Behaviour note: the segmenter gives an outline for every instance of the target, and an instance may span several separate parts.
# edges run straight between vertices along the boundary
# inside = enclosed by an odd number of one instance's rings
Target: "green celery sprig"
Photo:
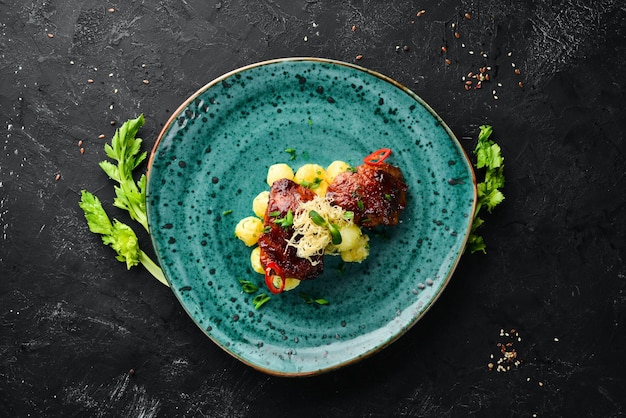
[[[114,249],[117,254],[116,258],[120,261],[125,262],[128,269],[139,264],[141,264],[158,280],[165,285],[169,286],[162,271],[156,263],[144,252],[139,247],[138,239],[135,233],[131,227],[115,219],[111,222],[99,199],[90,192],[83,190],[81,196],[81,200],[79,205],[84,212],[90,231],[97,234],[101,235],[103,243]]]
[[[501,190],[504,186],[505,180],[503,172],[504,166],[504,159],[501,154],[501,150],[500,146],[489,139],[493,131],[492,126],[488,125],[482,125],[479,132],[478,141],[474,151],[476,158],[475,168],[480,169],[484,169],[484,181],[477,183],[477,201],[476,208],[467,244],[467,248],[473,253],[479,251],[486,253],[486,245],[482,236],[478,235],[477,230],[484,223],[484,219],[480,216],[485,207],[489,213],[498,205],[502,202],[505,198]]]
[[[136,184],[133,177],[133,172],[146,157],[147,152],[140,152],[142,140],[136,137],[138,131],[145,122],[143,114],[137,118],[126,121],[115,133],[110,144],[106,144],[104,148],[106,155],[117,162],[117,166],[109,161],[101,161],[100,166],[110,178],[119,184],[114,188],[116,196],[112,205],[129,212],[131,218],[141,224],[149,234],[146,207],[146,187],[147,179],[144,173]],[[103,243],[112,247],[117,254],[116,258],[121,262],[125,262],[128,269],[141,263],[158,281],[165,285],[169,286],[161,269],[148,255],[139,248],[138,239],[133,229],[129,226],[115,219],[111,222],[99,199],[90,192],[83,190],[79,206],[83,209],[90,231],[102,236]]]
[[[138,117],[127,121],[115,132],[110,145],[106,144],[104,148],[106,155],[111,159],[117,161],[117,165],[107,161],[100,162],[100,166],[110,178],[119,184],[115,188],[115,197],[113,205],[129,212],[131,219],[140,223],[149,232],[146,209],[146,187],[147,179],[144,173],[136,184],[133,175],[133,171],[147,156],[146,152],[140,152],[142,139],[136,137],[137,132],[145,122],[143,114]]]

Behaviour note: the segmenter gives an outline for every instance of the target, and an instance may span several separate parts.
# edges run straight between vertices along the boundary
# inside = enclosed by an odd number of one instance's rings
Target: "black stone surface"
[[[152,1],[0,0],[0,416],[246,417],[259,416],[403,416],[614,417],[626,415],[626,271],[625,258],[626,178],[625,106],[626,6],[617,0],[456,1],[168,0]],[[489,215],[483,230],[488,254],[465,254],[451,282],[431,311],[400,340],[371,358],[341,370],[313,378],[289,379],[266,376],[236,361],[214,344],[192,323],[169,290],[139,268],[128,271],[87,227],[77,203],[82,188],[96,192],[110,209],[113,185],[97,165],[105,158],[102,146],[122,122],[143,113],[148,121],[140,133],[149,150],[163,124],[185,98],[218,75],[250,63],[283,56],[317,56],[349,61],[382,72],[414,90],[441,115],[469,151],[473,148],[479,124],[491,123],[506,160],[506,202]],[[520,364],[503,373],[487,368],[503,355],[498,343],[516,351]],[[480,89],[465,90],[463,76],[489,65],[490,80]],[[141,236],[142,246],[150,248],[148,236]]]

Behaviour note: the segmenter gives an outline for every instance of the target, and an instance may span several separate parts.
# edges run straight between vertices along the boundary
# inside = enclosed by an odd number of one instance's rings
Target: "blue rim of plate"
[[[277,376],[309,376],[331,371],[368,357],[386,347],[403,335],[428,311],[447,285],[463,253],[470,230],[476,203],[476,181],[470,160],[453,133],[431,107],[412,91],[385,75],[353,64],[322,58],[298,57],[269,60],[245,66],[220,76],[195,92],[175,111],[163,128],[152,150],[148,164],[147,210],[151,237],[160,265],[173,292],[190,317],[207,336],[226,352],[257,370]],[[400,293],[381,294],[382,304],[371,309],[391,312],[370,324],[360,318],[369,314],[347,287],[341,289],[345,296],[330,302],[340,315],[347,313],[340,307],[343,302],[364,311],[350,320],[350,333],[340,334],[347,327],[345,319],[335,325],[330,318],[335,312],[324,312],[324,307],[315,307],[306,313],[294,300],[266,305],[257,311],[249,309],[250,296],[241,293],[237,277],[245,276],[250,269],[242,270],[247,260],[237,263],[250,250],[228,233],[240,218],[253,214],[238,211],[228,227],[214,226],[228,217],[217,214],[216,205],[194,195],[194,187],[210,192],[211,169],[222,164],[210,150],[213,145],[219,150],[219,141],[210,134],[199,135],[212,105],[220,106],[208,97],[233,98],[224,89],[254,75],[275,68],[287,74],[293,66],[301,85],[299,73],[310,66],[317,75],[336,72],[347,74],[343,83],[357,80],[380,87],[398,102],[411,103],[411,112],[417,108],[423,119],[432,123],[422,131],[411,129],[411,120],[397,120],[409,127],[406,143],[426,154],[438,144],[450,155],[415,156],[409,145],[390,161],[405,170],[413,161],[426,161],[438,170],[423,166],[420,179],[413,177],[413,168],[405,176],[409,185],[409,201],[418,206],[428,206],[420,200],[432,200],[431,205],[445,214],[435,218],[434,209],[423,209],[432,219],[421,221],[411,219],[399,225],[398,245],[414,251],[408,258],[427,264],[428,268],[385,270],[392,275],[401,272],[398,278],[406,288]],[[206,251],[207,243],[214,248],[220,239],[232,249],[221,259]],[[290,163],[284,155],[270,153],[263,167],[279,162]],[[190,170],[189,162],[194,156],[200,169],[208,169],[205,178]],[[203,224],[205,205],[212,207],[207,211],[219,221]],[[219,175],[232,176],[233,167],[244,167],[238,160]],[[319,277],[312,290],[319,291],[330,284]],[[376,248],[386,252],[388,247],[377,244],[368,259],[376,260]],[[369,274],[355,267],[351,275],[368,278]],[[411,228],[427,230],[426,235],[414,236]],[[363,268],[375,271],[382,265],[379,261]],[[218,262],[220,274],[204,265]],[[431,141],[423,137],[430,131],[437,137]],[[416,188],[420,198],[411,200],[411,194]],[[190,219],[195,219],[200,226],[189,226]],[[265,173],[261,170],[255,174],[264,180]],[[251,201],[255,194],[238,198]],[[437,206],[444,201],[451,210]],[[318,330],[327,327],[329,331],[322,335]],[[332,85],[341,82],[335,74]],[[423,181],[427,172],[433,181]],[[239,122],[236,117],[232,120],[234,128]],[[360,92],[361,101],[369,93]],[[311,156],[311,161],[304,162],[321,163]],[[425,227],[417,222],[434,224]],[[277,112],[277,122],[283,116]]]

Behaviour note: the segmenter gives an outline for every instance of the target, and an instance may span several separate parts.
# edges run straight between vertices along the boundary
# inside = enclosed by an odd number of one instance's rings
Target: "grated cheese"
[[[312,257],[324,255],[326,249],[332,246],[332,237],[327,227],[315,224],[309,215],[310,211],[314,210],[328,222],[335,225],[340,229],[355,225],[351,219],[346,219],[346,212],[341,207],[332,205],[325,197],[315,196],[315,199],[305,202],[301,202],[294,214],[293,223],[294,233],[291,238],[287,241],[287,245],[296,248],[298,257],[306,259],[314,265],[318,264],[320,260],[313,260]]]

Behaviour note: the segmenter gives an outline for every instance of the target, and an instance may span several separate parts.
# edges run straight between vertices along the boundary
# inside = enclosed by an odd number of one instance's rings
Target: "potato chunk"
[[[312,190],[312,191],[319,196],[325,196],[329,184],[326,179],[326,171],[322,166],[315,164],[305,164],[298,169],[295,174],[293,180],[297,183]]]
[[[264,218],[267,208],[269,200],[269,191],[262,191],[254,198],[252,208],[253,206],[253,211],[258,218]]]
[[[327,175],[326,178],[329,185],[334,180],[336,176],[346,171],[352,167],[344,161],[336,160],[329,165],[326,170]]]
[[[264,228],[262,220],[258,218],[253,216],[249,216],[240,220],[235,229],[235,235],[248,246],[252,246],[256,244],[259,238],[262,233]]]
[[[295,179],[294,178],[294,174],[292,169],[289,165],[283,163],[275,164],[269,167],[267,175],[267,184],[270,186],[277,180],[284,178],[291,180]]]

